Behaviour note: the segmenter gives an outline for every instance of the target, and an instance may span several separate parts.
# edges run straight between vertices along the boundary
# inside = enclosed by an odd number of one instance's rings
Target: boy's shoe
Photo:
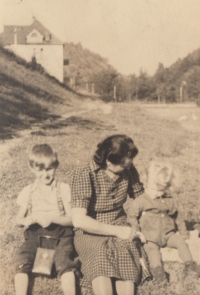
[[[168,281],[164,270],[162,266],[157,266],[159,267],[156,267],[152,269],[151,270],[153,277],[154,278],[156,283],[164,287],[168,285]]]
[[[183,276],[185,277],[189,275],[191,275],[197,278],[200,278],[200,265],[198,265],[193,261],[187,261],[189,262],[185,262],[185,264],[183,272]]]

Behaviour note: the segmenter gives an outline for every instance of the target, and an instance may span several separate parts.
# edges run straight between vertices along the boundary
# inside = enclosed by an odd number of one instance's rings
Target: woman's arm
[[[130,199],[127,206],[128,207],[126,211],[127,215],[127,224],[128,222],[131,226],[133,228],[137,231],[141,230],[140,229],[138,221],[139,216],[142,211],[142,206],[141,197],[139,197],[135,199]]]
[[[72,220],[71,216],[57,216],[59,217],[52,218],[52,223],[58,224],[62,226],[72,226]]]
[[[143,184],[140,180],[140,178],[137,170],[134,165],[131,165],[130,170],[130,177],[128,190],[128,194],[130,197],[131,198],[136,198],[142,194],[143,192],[144,194],[144,189]]]
[[[72,220],[74,227],[79,228],[89,233],[106,236],[115,236],[122,239],[129,239],[129,238],[131,234],[131,228],[127,226],[117,226],[103,223],[94,219],[87,215],[87,210],[84,208],[73,208],[72,211]]]

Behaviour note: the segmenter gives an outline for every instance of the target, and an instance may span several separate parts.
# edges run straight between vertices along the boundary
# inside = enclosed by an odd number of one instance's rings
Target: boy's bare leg
[[[29,280],[28,275],[25,273],[17,273],[15,276],[15,289],[16,295],[27,295]]]
[[[76,290],[75,277],[74,272],[70,271],[72,272],[67,272],[62,275],[61,278],[61,283],[64,295],[76,295]]]
[[[117,280],[116,282],[116,286],[117,294],[120,295],[134,295],[135,287],[134,283],[131,281],[125,281]]]
[[[95,295],[113,295],[112,285],[111,283],[111,279],[107,277],[102,276],[98,276],[100,277],[96,277],[92,282],[92,285]]]

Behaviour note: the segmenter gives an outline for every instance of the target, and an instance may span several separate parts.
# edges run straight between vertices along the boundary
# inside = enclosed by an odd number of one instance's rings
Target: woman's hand
[[[131,227],[125,226],[117,226],[116,233],[116,237],[124,240],[129,239],[131,234]]]
[[[137,231],[136,232],[133,228],[125,226],[118,226],[116,233],[116,236],[121,239],[125,240],[128,239],[132,241],[134,238],[138,237],[141,241],[142,243],[146,243],[146,240],[144,236],[141,232]]]

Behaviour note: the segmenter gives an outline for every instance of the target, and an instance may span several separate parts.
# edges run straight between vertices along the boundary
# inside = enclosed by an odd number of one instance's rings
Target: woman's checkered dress
[[[72,177],[71,187],[72,199],[72,208],[87,208],[88,215],[93,218],[104,223],[116,225],[126,225],[126,216],[123,205],[127,199],[127,193],[131,197],[140,195],[143,191],[143,186],[139,181],[139,177],[137,171],[134,166],[128,171],[124,171],[120,176],[116,175],[114,179],[109,177],[95,162],[92,161],[83,167],[75,170]],[[91,284],[92,280],[99,276],[111,277],[123,280],[129,280],[138,283],[149,277],[148,267],[146,261],[146,256],[138,241],[123,240],[115,237],[107,236],[102,236],[91,234],[77,228],[75,232],[74,244],[82,264],[82,271],[84,278],[82,281],[83,286],[87,282]],[[141,263],[141,257],[143,257],[143,263]]]

